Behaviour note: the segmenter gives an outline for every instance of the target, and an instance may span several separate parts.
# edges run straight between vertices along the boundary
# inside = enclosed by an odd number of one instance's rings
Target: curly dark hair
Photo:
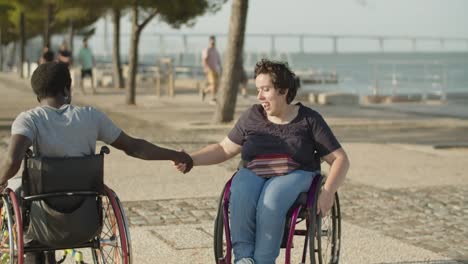
[[[254,74],[254,78],[261,74],[269,74],[271,78],[274,88],[279,90],[279,94],[285,94],[287,91],[286,100],[287,104],[290,104],[294,99],[296,95],[297,91],[299,87],[297,82],[296,75],[290,69],[287,62],[283,62],[273,61],[266,59],[262,59],[261,61],[257,62],[255,67]]]
[[[71,77],[67,65],[62,63],[50,62],[46,62],[46,63],[39,65],[32,75],[31,80],[31,85],[34,92],[37,96],[38,100],[48,97],[54,97],[60,94],[65,95],[64,93],[65,89],[70,89],[71,85]]]

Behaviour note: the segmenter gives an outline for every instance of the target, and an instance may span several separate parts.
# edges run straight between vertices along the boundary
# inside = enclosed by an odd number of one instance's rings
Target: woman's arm
[[[226,136],[220,143],[209,145],[191,154],[194,164],[194,166],[207,165],[217,164],[225,161],[231,158],[240,153],[241,149],[241,146],[233,142]]]
[[[329,174],[321,192],[319,198],[317,206],[317,214],[322,212],[322,215],[326,215],[329,210],[333,206],[334,196],[338,189],[344,181],[345,177],[350,165],[350,163],[346,153],[341,147],[331,153],[323,157],[323,158],[330,166]]]

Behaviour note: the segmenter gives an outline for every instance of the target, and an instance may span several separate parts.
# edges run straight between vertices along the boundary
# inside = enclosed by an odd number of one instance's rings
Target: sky
[[[250,0],[248,11],[246,33],[269,33],[351,35],[420,36],[468,38],[468,0]],[[180,37],[171,37],[165,38],[164,46],[159,46],[159,39],[153,34],[158,33],[189,33],[226,34],[228,30],[232,1],[227,1],[219,12],[205,15],[196,19],[196,24],[192,27],[183,27],[179,29],[173,29],[164,23],[156,19],[149,24],[143,32],[140,46],[141,54],[158,52],[154,49],[172,51],[182,51],[182,41]],[[97,54],[107,54],[111,44],[112,28],[109,22],[107,26],[107,35],[104,18],[97,23],[97,33],[90,42]],[[343,51],[376,51],[380,48],[378,41],[368,40],[345,39],[338,42],[338,50]],[[424,51],[442,51],[459,50],[468,51],[468,42],[453,41],[445,42],[443,49],[439,41],[422,41],[417,44],[418,49]],[[245,47],[246,51],[268,52],[271,48],[271,38],[246,37]],[[332,41],[328,39],[306,38],[304,44],[304,50],[309,51],[328,52],[332,50]],[[277,38],[275,45],[276,50],[282,52],[299,51],[299,45],[298,38]],[[405,51],[413,49],[412,42],[399,40],[392,40],[385,43],[385,51]],[[130,26],[130,17],[122,17],[122,48],[124,53],[128,49]],[[189,37],[189,51],[195,51],[202,49],[207,43],[206,38]],[[218,37],[218,46],[221,51],[226,47],[226,37]]]

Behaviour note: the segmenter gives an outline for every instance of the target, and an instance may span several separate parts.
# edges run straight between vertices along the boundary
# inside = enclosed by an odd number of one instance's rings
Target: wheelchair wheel
[[[214,225],[214,251],[215,263],[219,264],[220,259],[224,259],[225,255],[225,242],[226,244],[224,233],[224,217],[223,213],[224,207],[224,194],[226,187],[226,185],[222,190],[218,204],[218,210]],[[227,263],[225,264],[229,264],[231,263]]]
[[[106,187],[106,195],[101,197],[102,209],[102,228],[101,233],[99,236],[99,249],[93,249],[93,258],[95,264],[131,264],[130,249],[130,245],[128,239],[129,232],[124,219],[123,210],[119,205],[117,197],[113,191]]]
[[[6,189],[2,197],[2,202],[0,220],[1,229],[0,242],[0,263],[20,264],[24,264],[24,256],[23,251],[24,247],[22,225],[19,204],[15,194],[11,189]]]
[[[317,217],[316,225],[317,229],[315,239],[314,237],[315,242],[316,264],[338,264],[339,262],[341,231],[341,216],[339,204],[339,198],[337,192],[335,195],[335,200],[332,208],[327,216],[321,218]]]
[[[133,259],[131,243],[130,228],[129,230],[128,220],[125,214],[123,205],[117,195],[114,193],[118,207],[120,210],[121,215],[123,220],[124,229],[126,238],[127,245],[128,259],[128,263],[133,263]]]

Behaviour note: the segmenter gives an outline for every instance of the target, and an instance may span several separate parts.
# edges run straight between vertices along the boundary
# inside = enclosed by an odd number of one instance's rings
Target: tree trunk
[[[3,28],[4,27],[0,26],[0,72],[3,71],[4,58],[3,47],[3,39],[2,41]]]
[[[214,116],[214,123],[220,123],[229,122],[233,120],[237,97],[239,82],[239,75],[237,71],[240,69],[241,57],[243,54],[244,39],[248,6],[248,0],[233,0],[229,27],[228,44],[224,59],[222,76],[220,86],[220,94],[218,97],[218,102]]]
[[[137,1],[134,1],[132,7],[132,28],[130,44],[129,57],[129,68],[127,84],[126,103],[132,105],[136,104],[135,100],[136,94],[136,77],[138,69],[138,46],[141,33],[144,28],[149,22],[157,13],[156,11],[152,12],[150,15],[145,18],[141,24],[138,23],[138,5]]]
[[[136,90],[136,77],[138,66],[138,47],[140,31],[138,24],[138,9],[135,3],[132,8],[132,29],[131,34],[129,54],[128,53],[129,59],[129,68],[127,84],[126,100],[126,104],[132,105],[136,104],[135,98]]]
[[[19,70],[19,75],[22,79],[23,78],[25,77],[23,69],[23,65],[25,60],[25,44],[26,40],[25,35],[25,15],[23,11],[20,14],[20,23],[19,21],[20,27],[20,51]]]
[[[124,88],[124,82],[122,74],[122,69],[120,55],[120,25],[121,11],[117,8],[112,9],[113,37],[113,53],[112,57],[113,61],[113,73],[114,87],[117,89]]]
[[[13,70],[11,69],[16,65],[17,57],[17,41],[13,41],[10,51],[9,55],[10,55],[9,59],[7,63],[9,70]]]
[[[46,14],[47,12],[47,16],[45,20],[44,29],[43,46],[50,45],[51,31],[50,27],[53,19],[53,4],[48,3],[46,9],[47,7]]]
[[[73,46],[75,29],[74,26],[73,21],[71,18],[69,21],[69,28],[68,35],[69,33],[68,40],[68,44],[69,50],[71,54],[71,58],[73,59],[73,54],[74,44]]]

